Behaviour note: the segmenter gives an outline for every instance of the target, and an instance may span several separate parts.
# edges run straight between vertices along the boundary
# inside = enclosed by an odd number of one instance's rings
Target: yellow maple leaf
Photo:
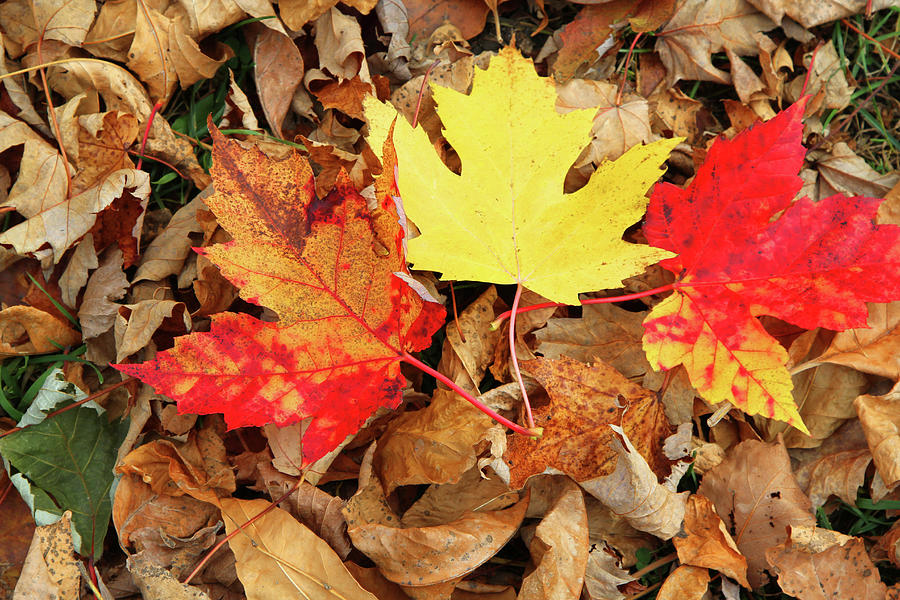
[[[470,96],[443,87],[431,86],[447,139],[462,160],[462,175],[454,174],[441,162],[422,128],[413,129],[404,118],[398,118],[392,135],[399,166],[398,185],[406,213],[422,233],[409,242],[408,257],[416,268],[441,272],[444,278],[509,284],[520,283],[555,302],[578,304],[578,293],[620,286],[621,280],[639,273],[648,265],[673,255],[667,251],[621,240],[623,230],[640,220],[647,206],[646,191],[661,175],[660,167],[680,139],[661,140],[645,146],[635,146],[614,162],[602,162],[585,187],[571,194],[562,193],[566,173],[588,141],[594,112],[587,109],[560,115],[555,108],[557,95],[551,80],[537,76],[532,63],[510,47],[493,57],[487,70],[476,70]],[[370,99],[365,106],[370,125],[370,146],[379,149],[396,114],[393,109]]]

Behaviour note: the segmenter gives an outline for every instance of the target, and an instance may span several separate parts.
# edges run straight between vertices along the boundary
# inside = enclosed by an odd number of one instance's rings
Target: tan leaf
[[[282,0],[279,4],[279,13],[285,25],[292,30],[297,31],[301,30],[303,26],[317,19],[323,14],[338,4],[339,0]]]
[[[835,543],[826,549],[809,550],[794,542],[792,529],[792,537],[765,552],[768,563],[778,576],[778,584],[784,592],[805,600],[824,600],[832,598],[850,598],[862,600],[881,600],[885,598],[886,586],[881,582],[879,572],[867,554],[863,540],[858,538],[852,538],[848,541]]]
[[[813,67],[807,82],[807,73],[799,75],[788,83],[786,87],[787,96],[792,100],[799,98],[802,90],[807,94],[814,96],[824,89],[824,97],[821,108],[842,109],[849,105],[853,90],[846,78],[841,57],[837,53],[833,41],[829,40],[825,45],[818,49],[812,64],[812,52],[804,56],[804,64],[807,68]]]
[[[315,25],[315,43],[319,58],[319,69],[328,75],[334,77],[340,82],[354,78],[358,75],[362,82],[371,83],[362,40],[360,25],[357,20],[344,14],[332,7],[317,19]],[[305,77],[304,82],[309,86],[309,79]]]
[[[173,300],[155,300],[151,299],[141,301],[135,304],[125,305],[120,305],[115,320],[115,332],[117,352],[116,361],[120,363],[129,356],[137,352],[146,346],[155,332],[161,327],[180,333],[190,331],[191,324],[190,317],[184,304]]]
[[[22,305],[15,305],[0,311],[0,357],[9,356],[39,354],[57,351],[61,347],[74,345],[81,341],[81,334],[70,327],[68,323],[34,307]]]
[[[807,194],[816,201],[839,193],[849,196],[864,196],[882,199],[900,179],[900,175],[896,173],[881,174],[873,169],[863,158],[859,156],[844,142],[838,142],[827,152],[820,150],[810,154],[810,159],[813,163],[818,174],[815,190]]]
[[[488,5],[482,0],[405,0],[404,4],[408,10],[409,28],[409,38],[426,38],[448,21],[457,27],[465,39],[469,39],[479,34],[484,28],[489,10]]]
[[[612,441],[612,447],[619,457],[615,470],[611,475],[580,482],[582,487],[616,514],[624,516],[628,523],[634,528],[651,534],[662,539],[669,539],[678,533],[684,520],[687,491],[679,494],[658,483],[657,477],[620,427],[609,425],[611,429],[621,437],[624,443],[616,436]]]
[[[291,104],[295,91],[300,84],[304,74],[304,62],[299,50],[292,39],[285,34],[262,26],[258,26],[253,29],[257,34],[253,45],[254,67],[254,77],[264,113],[276,136],[283,137],[282,124]]]
[[[629,379],[641,375],[650,370],[640,343],[643,332],[642,322],[647,313],[627,311],[611,304],[594,304],[582,307],[582,318],[551,318],[545,327],[535,332],[538,342],[537,351],[546,358],[554,359],[564,355],[585,363],[601,360]]]
[[[153,240],[143,253],[133,281],[136,283],[143,280],[159,281],[169,276],[179,273],[191,251],[192,242],[189,234],[200,233],[203,229],[197,219],[197,210],[206,210],[202,197],[206,194],[200,194],[190,202],[176,211],[164,230]]]
[[[450,483],[456,481],[476,463],[475,445],[483,438],[486,431],[493,425],[493,421],[452,391],[437,389],[430,405],[418,411],[405,413],[394,419],[380,438],[374,461],[375,470],[388,495],[398,486],[422,483]]]
[[[85,39],[84,49],[98,57],[112,59],[125,64],[128,59],[128,49],[132,41],[132,36],[122,36],[121,33],[135,30],[137,11],[136,0],[124,0],[116,2],[106,2],[100,7],[100,11],[90,28]]]
[[[839,2],[820,2],[816,0],[750,0],[758,9],[765,13],[775,22],[780,24],[786,15],[805,28],[809,28],[863,12],[870,9],[876,11],[888,8],[896,5],[890,0],[874,0],[870,3],[865,0],[843,0]]]
[[[505,304],[497,296],[496,288],[492,285],[458,315],[458,328],[452,324],[446,328],[446,338],[453,352],[459,359],[469,380],[464,383],[460,382],[461,377],[454,377],[450,370],[441,370],[445,363],[444,356],[447,352],[443,353],[438,369],[445,373],[451,373],[451,379],[469,391],[476,393],[490,363],[493,359],[494,349],[501,338],[501,330],[492,331],[491,324],[496,315],[505,308]]]
[[[857,398],[854,404],[876,467],[887,488],[893,488],[900,480],[900,430],[900,389],[896,388],[884,396],[863,395]]]
[[[123,298],[130,284],[123,271],[123,254],[118,248],[111,248],[105,252],[101,259],[99,266],[89,278],[78,314],[79,321],[82,327],[84,339],[96,338],[113,327],[120,305],[111,301]],[[79,248],[86,243],[82,242]]]
[[[227,533],[231,534],[242,526],[246,526],[228,542],[237,560],[237,571],[249,600],[277,600],[299,597],[321,600],[376,600],[372,594],[366,591],[356,582],[330,547],[282,509],[274,508],[248,525],[249,520],[270,507],[266,500],[241,500],[223,497],[221,505]]]
[[[619,86],[610,82],[581,79],[573,79],[557,87],[558,99],[556,105],[558,111],[564,114],[579,109],[596,109],[591,132],[591,142],[574,163],[575,168],[599,164],[604,160],[615,160],[635,145],[649,143],[657,139],[650,129],[648,101],[637,94],[630,93],[618,98]]]
[[[452,581],[471,571],[492,557],[518,530],[528,505],[528,494],[508,509],[492,511],[467,511],[450,523],[420,527],[401,527],[400,520],[388,505],[379,481],[371,475],[371,448],[361,467],[358,493],[348,501],[344,511],[349,533],[354,545],[376,563],[386,578],[402,585],[429,586]]]
[[[4,33],[23,49],[36,43],[39,38],[45,40],[57,40],[70,46],[79,47],[84,40],[96,13],[96,4],[94,0],[53,0],[45,2],[30,2],[17,0],[0,5],[0,19],[4,24]]]
[[[71,512],[66,511],[60,519],[52,524],[37,527],[14,592],[14,598],[52,598],[60,600],[78,600],[81,580],[79,569],[79,562],[75,554],[71,531]]]
[[[504,509],[516,503],[520,497],[516,491],[510,489],[490,468],[483,472],[476,467],[466,472],[456,483],[430,485],[418,500],[404,512],[401,522],[404,527],[424,527],[452,522],[463,516],[467,512],[475,510],[484,511],[494,511]],[[532,505],[535,499],[534,488],[529,505],[529,511],[526,516],[532,516]]]
[[[68,199],[64,199],[55,204],[43,204],[38,207],[29,207],[23,214],[28,219],[0,234],[0,243],[12,245],[18,254],[35,253],[45,244],[52,246],[54,262],[58,262],[66,250],[91,229],[97,221],[98,213],[126,194],[143,202],[149,197],[149,177],[146,172],[127,169],[122,169],[112,173],[96,186]]]
[[[684,524],[684,535],[680,534],[673,539],[680,562],[684,565],[713,569],[737,581],[746,588],[750,588],[747,578],[747,560],[738,550],[736,545],[710,500],[698,493],[688,498]]]
[[[698,493],[710,499],[715,505],[716,511],[730,531],[734,532],[734,539],[740,552],[747,558],[749,583],[755,588],[764,583],[763,571],[767,568],[765,553],[767,549],[784,541],[786,537],[785,526],[814,525],[810,501],[797,484],[791,471],[790,460],[783,444],[777,442],[769,444],[754,440],[747,440],[733,448],[726,460],[705,474]]]
[[[708,591],[709,575],[707,569],[693,566],[681,565],[671,572],[661,586],[657,595],[657,600],[701,600]]]
[[[601,543],[592,547],[589,553],[585,574],[585,580],[584,584],[585,590],[590,600],[623,600],[626,596],[618,590],[618,586],[634,581],[627,570],[622,569],[618,559],[612,551],[607,549],[606,544]]]
[[[127,557],[126,566],[139,589],[144,600],[209,600],[209,596],[200,589],[180,582],[167,570],[157,565],[141,553]]]
[[[528,478],[552,466],[580,482],[613,473],[619,453],[608,446],[614,437],[609,425],[619,422],[629,438],[634,438],[638,450],[654,471],[663,477],[669,474],[669,462],[661,453],[662,440],[672,432],[661,405],[650,392],[635,384],[601,361],[589,366],[566,357],[554,360],[538,359],[523,363],[523,369],[540,381],[550,396],[550,403],[534,409],[536,426],[544,428],[542,437],[536,440],[518,435],[510,436],[504,459],[511,471],[510,485],[517,490]]]
[[[863,485],[867,468],[872,459],[863,430],[858,420],[853,420],[846,423],[824,441],[822,445],[813,449],[791,451],[797,482],[809,497],[814,508],[822,506],[833,494],[852,505],[856,503],[858,488]]]
[[[589,547],[587,515],[582,491],[569,477],[556,477],[556,496],[550,508],[535,530],[532,538],[528,544],[535,570],[525,576],[517,598],[524,600],[553,600],[578,597],[583,586]]]
[[[667,81],[669,88],[681,79],[709,81],[725,84],[732,83],[731,75],[715,67],[711,61],[711,54],[726,49],[739,56],[753,55],[757,53],[757,44],[753,36],[756,32],[772,30],[777,25],[745,0],[725,0],[717,2],[707,2],[703,0],[683,0],[678,3],[674,15],[657,34],[656,50],[668,72]]]
[[[221,420],[207,420],[204,428],[191,430],[187,442],[175,442],[163,439],[158,439],[132,450],[117,468],[117,472],[136,475],[149,485],[156,494],[179,496],[186,494],[210,504],[218,504],[218,499],[234,492],[236,488],[234,474],[225,455],[225,448],[220,435],[224,430]]]
[[[98,258],[94,246],[92,234],[88,233],[82,241],[76,247],[59,281],[62,303],[69,307],[76,306],[78,294],[88,281],[88,274],[90,270],[95,269],[99,266]]]

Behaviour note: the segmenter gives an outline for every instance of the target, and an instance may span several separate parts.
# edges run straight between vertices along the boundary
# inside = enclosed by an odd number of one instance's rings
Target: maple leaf
[[[440,86],[431,87],[445,128],[444,135],[462,160],[462,176],[453,173],[441,162],[423,130],[412,128],[403,118],[397,119],[392,135],[399,165],[399,187],[405,211],[422,233],[409,242],[409,258],[416,268],[441,272],[445,279],[524,284],[531,290],[557,302],[578,303],[578,292],[610,288],[670,254],[662,250],[622,241],[622,231],[640,220],[646,208],[645,192],[660,176],[660,166],[679,140],[664,140],[631,149],[617,160],[601,164],[586,186],[571,195],[562,193],[566,173],[590,139],[594,111],[578,110],[561,115],[556,109],[557,95],[550,80],[537,76],[532,63],[512,48],[505,48],[491,60],[488,70],[475,70],[472,93],[468,96]],[[370,144],[384,139],[396,112],[371,100],[365,105],[371,128]]]
[[[801,101],[767,122],[745,131],[732,140],[718,139],[692,182],[685,190],[666,183],[655,188],[648,211],[645,232],[651,244],[680,254],[660,263],[678,276],[675,293],[655,307],[644,322],[643,346],[651,364],[666,370],[683,363],[697,391],[712,404],[727,401],[750,414],[759,414],[787,422],[808,434],[793,402],[786,350],[765,331],[755,316],[771,315],[808,329],[820,326],[837,330],[866,326],[867,302],[886,302],[900,297],[900,226],[877,225],[874,218],[881,200],[837,195],[814,203],[806,197],[791,204],[803,181],[797,174],[804,160],[801,120],[805,101]]]
[[[205,201],[234,241],[201,250],[239,290],[245,300],[271,308],[281,317],[278,323],[264,322],[245,314],[224,313],[212,316],[211,331],[176,338],[174,348],[141,365],[116,365],[121,372],[137,377],[177,400],[180,411],[204,414],[222,412],[230,428],[271,423],[284,425],[312,418],[304,436],[303,457],[310,462],[325,454],[358,428],[378,406],[397,407],[404,383],[399,364],[407,353],[430,346],[432,334],[443,324],[444,309],[426,300],[401,277],[407,272],[401,249],[402,232],[391,195],[382,193],[379,209],[371,211],[343,173],[330,194],[318,200],[311,166],[296,152],[282,161],[272,161],[255,147],[245,149],[214,130],[213,173],[217,192]]]

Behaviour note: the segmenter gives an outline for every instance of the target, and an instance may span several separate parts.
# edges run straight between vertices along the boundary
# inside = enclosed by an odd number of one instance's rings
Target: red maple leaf
[[[685,190],[669,184],[657,185],[649,205],[645,232],[651,244],[680,254],[660,263],[677,275],[676,293],[655,307],[645,321],[644,347],[651,363],[665,370],[684,363],[694,386],[710,402],[729,401],[746,412],[784,420],[805,431],[791,396],[792,382],[785,366],[787,354],[754,317],[769,314],[805,328],[824,327],[837,330],[867,326],[867,302],[887,302],[900,298],[900,227],[876,224],[875,215],[882,200],[838,195],[814,203],[807,198],[792,202],[803,183],[798,174],[804,159],[801,118],[806,101],[799,102],[767,122],[746,131],[731,140],[718,139],[692,182]]]
[[[430,346],[432,334],[443,324],[444,308],[423,298],[403,276],[408,273],[401,247],[403,234],[389,184],[379,186],[379,207],[372,212],[343,172],[329,195],[317,199],[313,174],[307,161],[296,152],[282,161],[272,161],[255,147],[244,148],[212,128],[214,142],[212,175],[218,191],[205,201],[234,241],[202,250],[239,289],[243,299],[273,309],[281,319],[276,323],[264,322],[245,314],[223,313],[212,317],[211,331],[176,338],[175,347],[140,365],[115,365],[121,372],[137,377],[177,400],[180,413],[223,413],[229,428],[273,423],[284,425],[312,418],[304,435],[303,456],[307,464],[327,453],[353,432],[380,406],[397,407],[404,383],[399,364],[410,352]]]

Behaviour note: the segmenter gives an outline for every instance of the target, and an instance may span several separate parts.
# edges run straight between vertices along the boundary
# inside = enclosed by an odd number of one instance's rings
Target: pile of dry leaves
[[[559,113],[588,108],[595,114],[589,140],[565,176],[565,192],[582,189],[601,163],[660,139],[684,138],[668,158],[667,182],[690,183],[717,134],[732,138],[807,94],[802,194],[816,201],[837,194],[885,199],[878,222],[900,225],[900,176],[878,173],[859,155],[842,115],[857,87],[827,31],[829,24],[870,9],[890,13],[891,0],[837,3],[728,0],[623,0],[578,4],[557,0],[323,0],[213,0],[203,3],[133,0],[9,1],[0,3],[0,356],[0,451],[7,471],[0,475],[0,596],[16,598],[274,599],[278,598],[497,599],[745,598],[763,586],[799,598],[900,598],[900,585],[883,575],[900,566],[900,491],[900,302],[870,305],[868,329],[808,330],[765,316],[761,323],[788,353],[796,403],[810,436],[779,421],[732,411],[723,417],[697,395],[683,367],[654,372],[641,347],[642,323],[660,294],[624,304],[543,308],[518,315],[513,338],[542,438],[513,435],[441,384],[404,364],[399,409],[380,409],[336,448],[310,464],[302,444],[309,422],[227,430],[221,415],[184,414],[170,398],[108,366],[149,361],[191,332],[207,332],[226,310],[270,322],[285,318],[239,290],[212,260],[211,247],[238,237],[213,204],[209,137],[192,138],[168,108],[212,78],[228,78],[212,115],[218,128],[241,142],[229,150],[287,165],[297,148],[312,164],[319,198],[343,186],[370,198],[391,187],[388,157],[370,144],[365,99],[374,95],[423,128],[444,164],[457,172],[466,168],[445,136],[439,108],[426,81],[465,94],[504,40],[532,59],[539,73],[555,80]],[[509,329],[494,322],[513,302],[509,288],[458,282],[454,289],[431,273],[415,272],[416,284],[444,304],[451,316],[420,359],[504,416],[523,423],[521,391],[511,371]],[[823,527],[840,503],[858,504],[887,509],[877,535],[848,535]],[[172,172],[194,191],[174,212],[165,207],[150,173]],[[624,282],[625,294],[671,284],[673,274],[653,266]],[[230,69],[242,52],[253,73],[242,90]],[[704,102],[693,81],[731,99]],[[522,307],[546,301],[526,289]],[[896,102],[880,118],[897,124]],[[895,35],[882,56],[896,60]],[[638,226],[625,239],[645,241]]]

